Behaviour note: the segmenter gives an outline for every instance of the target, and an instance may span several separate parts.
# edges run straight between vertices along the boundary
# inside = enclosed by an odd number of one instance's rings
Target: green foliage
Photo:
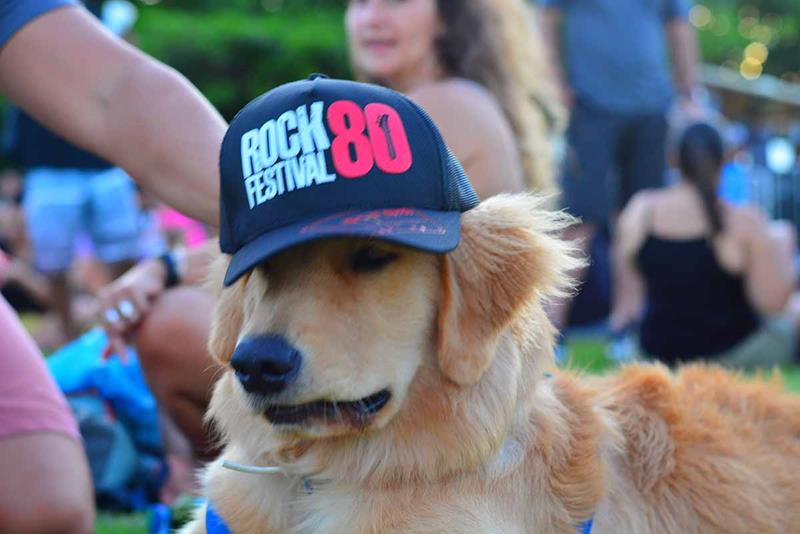
[[[160,6],[142,9],[136,29],[138,44],[143,50],[175,68],[193,82],[203,92],[228,120],[248,101],[276,85],[306,77],[313,72],[322,72],[334,77],[350,78],[341,9],[322,8],[302,10],[288,9],[270,13],[260,9],[250,12],[244,10],[220,9],[203,12],[169,9]]]
[[[800,49],[800,0],[697,0],[696,4],[707,7],[712,15],[709,23],[698,29],[705,62],[726,65],[737,70],[743,58],[745,47],[754,42],[760,42],[768,47],[769,55],[763,66],[764,72],[780,77],[788,73],[793,78],[800,73],[800,67],[797,60]]]
[[[312,72],[323,72],[335,77],[350,77],[342,19],[346,0],[165,0],[155,5],[139,4],[141,16],[136,28],[140,46],[147,52],[174,67],[192,81],[228,119],[250,99],[279,84],[306,77]],[[753,42],[762,42],[769,47],[769,56],[763,66],[765,72],[779,76],[800,77],[797,59],[800,46],[800,0],[694,0],[712,12],[710,23],[698,29],[705,61],[738,69],[746,46]]]

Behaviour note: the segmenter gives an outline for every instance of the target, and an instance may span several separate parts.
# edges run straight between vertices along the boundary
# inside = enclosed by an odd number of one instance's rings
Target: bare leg
[[[221,369],[208,353],[206,346],[210,325],[213,302],[211,296],[197,288],[183,287],[165,293],[157,302],[139,329],[136,340],[137,349],[148,383],[161,405],[190,442],[197,458],[208,459],[216,452],[203,421],[203,417],[211,395],[213,385],[219,375]]]
[[[49,275],[51,281],[53,305],[58,316],[62,333],[66,340],[73,339],[78,333],[72,319],[71,302],[71,292],[69,288],[68,276],[64,273],[59,273]]]
[[[76,440],[59,434],[44,432],[11,436],[0,440],[0,522],[3,532],[26,534],[87,534],[93,532],[94,518],[94,499],[91,479],[82,445]]]

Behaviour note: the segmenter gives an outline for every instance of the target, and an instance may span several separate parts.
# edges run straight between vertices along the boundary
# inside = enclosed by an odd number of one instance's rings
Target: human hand
[[[102,356],[106,358],[115,353],[125,359],[127,345],[136,329],[150,311],[153,303],[165,290],[166,268],[159,259],[149,259],[141,262],[128,271],[122,276],[101,290],[98,296],[100,305],[100,322],[108,336],[108,344]]]

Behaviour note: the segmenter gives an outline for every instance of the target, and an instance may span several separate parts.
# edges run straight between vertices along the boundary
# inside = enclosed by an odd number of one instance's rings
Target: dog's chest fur
[[[548,506],[538,507],[527,491],[520,492],[520,484],[499,479],[490,485],[497,485],[487,493],[486,482],[467,479],[413,488],[365,490],[331,482],[312,482],[310,486],[299,480],[291,480],[279,475],[266,475],[272,480],[265,480],[258,475],[246,475],[235,473],[218,473],[230,483],[235,483],[230,478],[252,477],[261,478],[261,482],[239,502],[225,501],[223,496],[215,503],[220,513],[228,519],[232,532],[317,534],[350,532],[371,533],[388,532],[421,533],[445,532],[458,533],[521,533],[530,531],[530,525],[557,525],[558,521],[548,515]],[[246,521],[256,516],[270,524],[254,525]],[[549,532],[573,532],[566,523]]]

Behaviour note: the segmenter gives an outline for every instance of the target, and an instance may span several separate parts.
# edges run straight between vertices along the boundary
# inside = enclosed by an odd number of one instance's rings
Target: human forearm
[[[225,126],[220,116],[188,82],[174,71],[110,35],[83,9],[71,7],[56,10],[38,18],[18,32],[0,52],[0,87],[15,102],[47,126],[73,142],[123,167],[142,185],[163,200],[189,215],[214,225],[218,224],[218,153]]]
[[[627,259],[621,258],[613,258],[613,271],[614,287],[612,308],[609,320],[609,328],[613,331],[621,331],[636,323],[640,320],[644,306],[644,290],[641,277]]]
[[[794,289],[796,280],[793,257],[786,253],[787,246],[782,238],[771,232],[766,232],[760,237],[752,239],[749,246],[748,285],[751,299],[756,307],[764,313],[775,313],[784,309]]]
[[[181,283],[191,285],[198,285],[204,282],[208,274],[208,269],[215,256],[219,249],[218,239],[214,238],[209,240],[201,246],[186,251],[184,255],[181,275]]]
[[[40,274],[33,271],[22,261],[18,259],[13,259],[6,278],[7,283],[15,283],[28,293],[38,304],[48,307],[52,305],[52,289],[47,279]]]
[[[684,19],[675,19],[667,23],[667,31],[673,65],[675,84],[679,93],[683,97],[690,98],[697,84],[697,64],[699,57],[698,45],[695,32]]]

